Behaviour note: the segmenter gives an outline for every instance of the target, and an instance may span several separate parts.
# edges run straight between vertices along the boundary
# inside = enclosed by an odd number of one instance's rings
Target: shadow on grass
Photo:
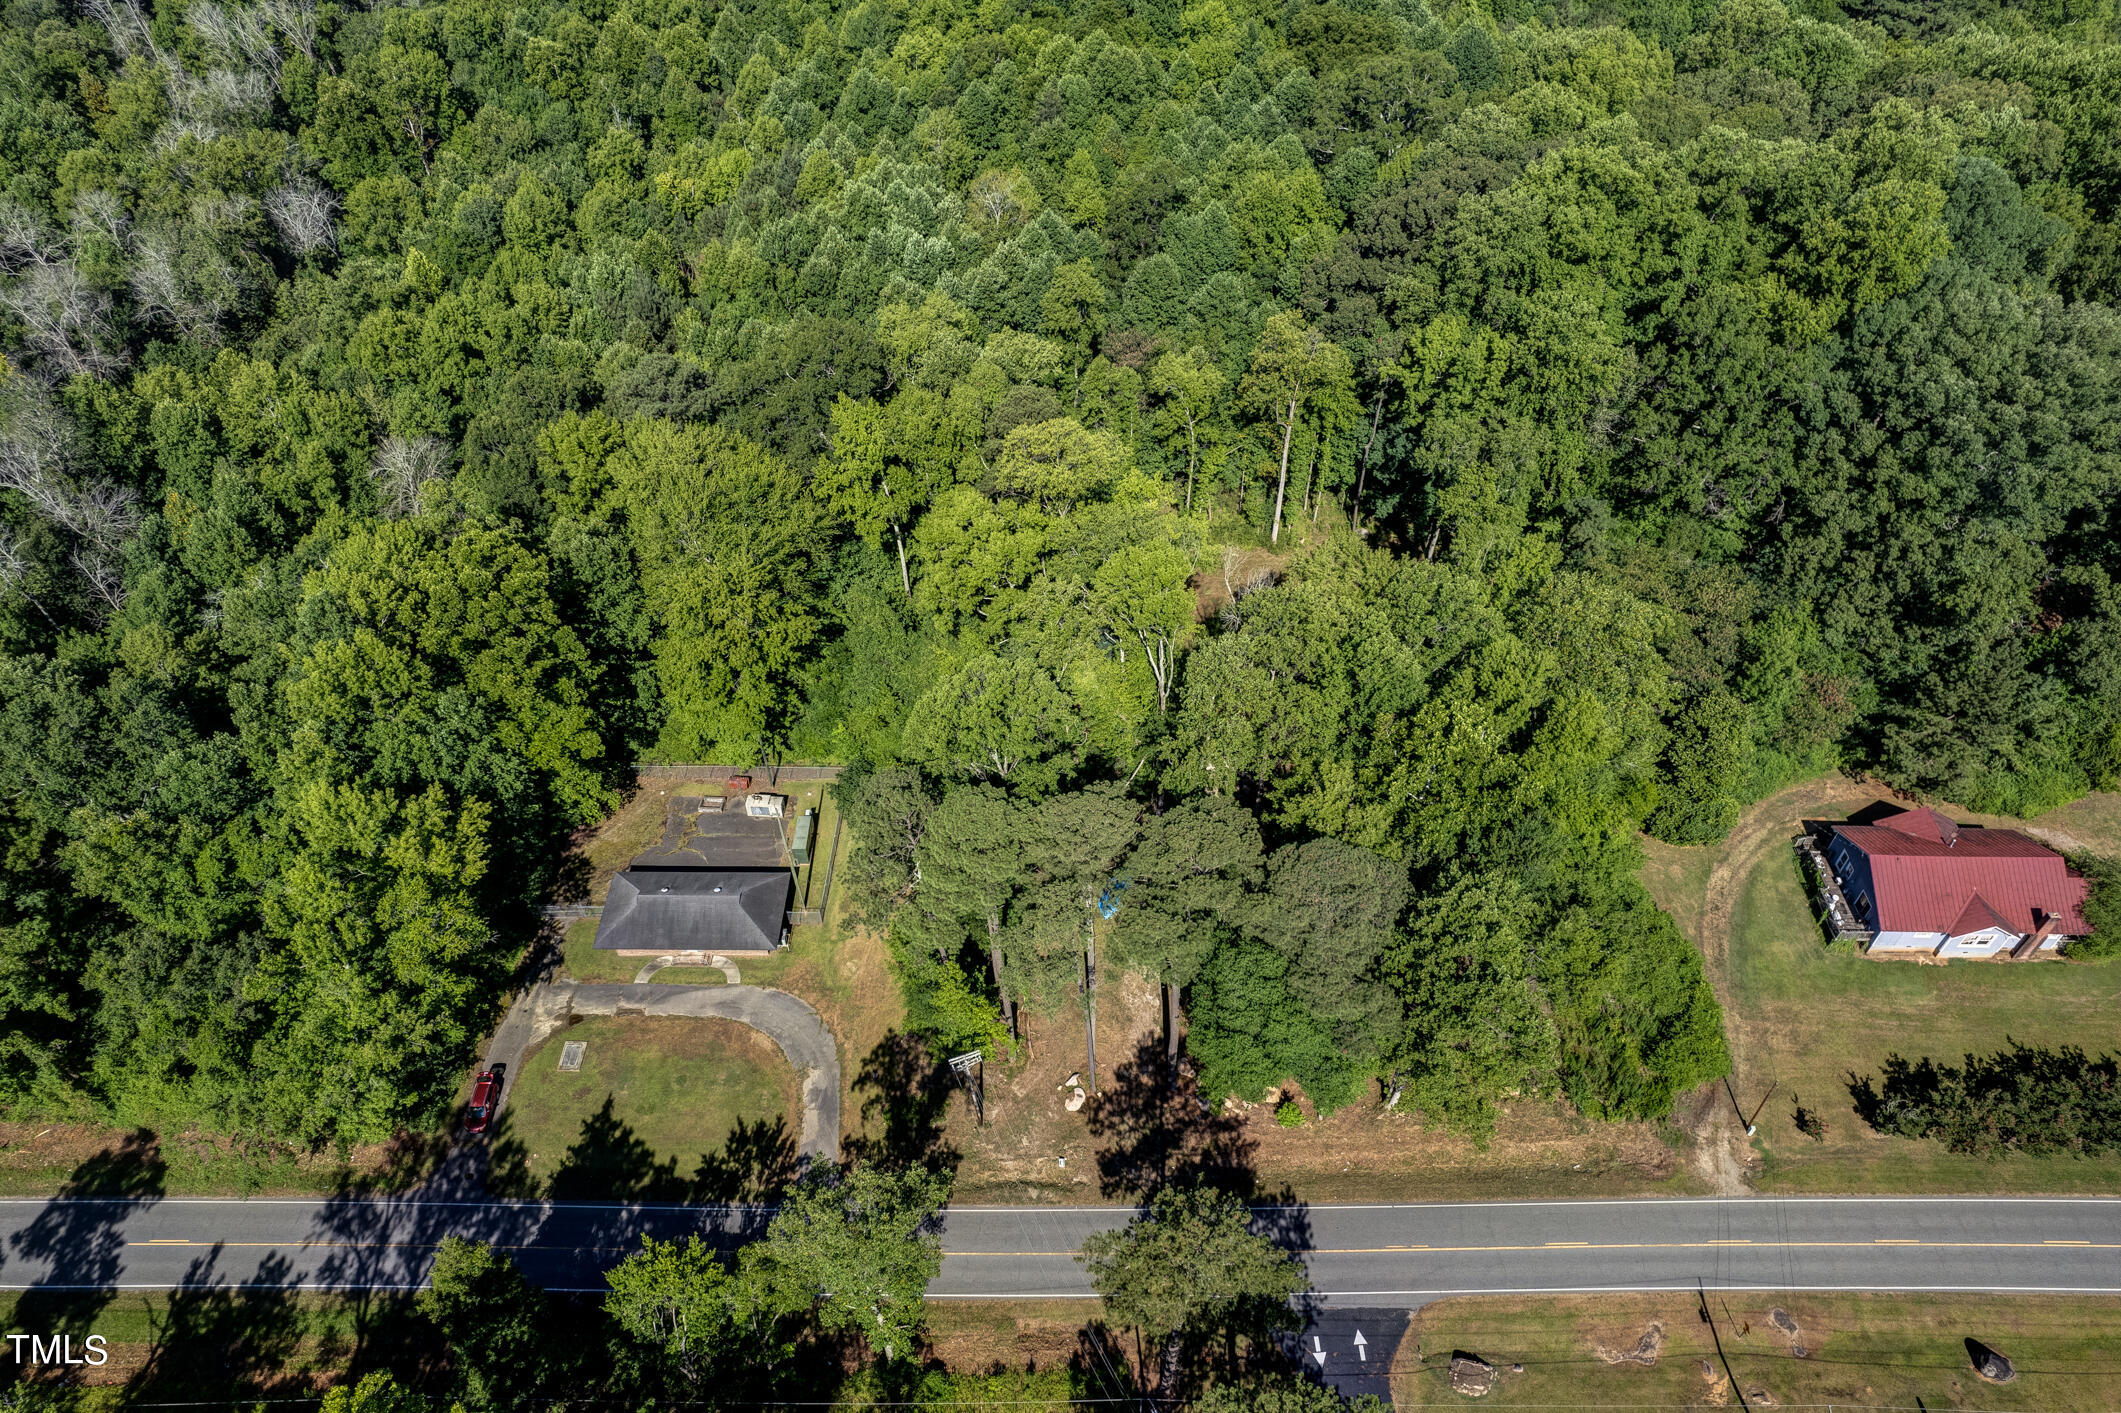
[[[1174,1085],[1161,1044],[1152,1036],[1144,1040],[1086,1107],[1090,1132],[1096,1143],[1101,1192],[1107,1199],[1145,1199],[1159,1188],[1176,1181],[1204,1182],[1248,1199],[1256,1195],[1255,1147],[1238,1119],[1207,1104],[1191,1074],[1182,1069]]]
[[[588,1117],[549,1180],[542,1180],[528,1168],[528,1153],[503,1110],[489,1136],[486,1190],[494,1196],[570,1201],[674,1202],[702,1204],[771,1203],[798,1175],[797,1141],[784,1116],[736,1123],[718,1150],[701,1154],[690,1176],[681,1173],[677,1159],[660,1157],[616,1111],[614,1098],[608,1096],[597,1112]]]
[[[291,1262],[277,1254],[267,1257],[251,1277],[231,1284],[216,1271],[225,1249],[219,1244],[193,1261],[164,1309],[155,1314],[150,1349],[144,1367],[126,1383],[122,1404],[152,1406],[171,1402],[225,1399],[231,1402],[310,1393],[311,1381],[295,1360],[305,1332],[305,1316],[296,1303],[295,1278]],[[335,1366],[351,1352],[329,1338],[315,1351],[319,1361]]]
[[[861,1097],[865,1130],[881,1123],[879,1136],[852,1139],[846,1146],[850,1158],[896,1170],[922,1164],[946,1174],[954,1174],[962,1158],[957,1149],[944,1141],[944,1124],[952,1096],[960,1091],[947,1062],[935,1055],[923,1039],[893,1030],[869,1052],[852,1086]]]

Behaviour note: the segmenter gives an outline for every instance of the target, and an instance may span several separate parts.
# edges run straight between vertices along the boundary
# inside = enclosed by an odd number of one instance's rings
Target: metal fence
[[[673,779],[712,778],[718,776],[749,775],[754,781],[769,784],[837,781],[843,769],[838,766],[816,766],[759,764],[742,766],[713,763],[644,763],[636,763],[636,774],[643,779]]]

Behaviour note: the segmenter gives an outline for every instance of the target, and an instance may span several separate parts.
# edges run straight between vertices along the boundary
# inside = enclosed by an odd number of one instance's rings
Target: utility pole
[[[1755,1122],[1768,1101],[1778,1087],[1777,1083],[1771,1083],[1769,1088],[1746,1122],[1746,1133],[1749,1138],[1755,1134]]]
[[[1098,1093],[1095,1025],[1096,1021],[1095,995],[1096,977],[1095,922],[1088,924],[1089,930],[1086,937],[1085,964],[1085,988],[1087,1071],[1090,1094]]]
[[[1698,1312],[1701,1321],[1709,1325],[1718,1360],[1722,1364],[1738,1407],[1745,1410],[1751,1407],[1730,1366],[1706,1300],[1705,1288],[1697,1277]]]
[[[966,1089],[976,1114],[976,1126],[984,1127],[983,1051],[976,1049],[951,1058],[948,1063],[953,1072]]]

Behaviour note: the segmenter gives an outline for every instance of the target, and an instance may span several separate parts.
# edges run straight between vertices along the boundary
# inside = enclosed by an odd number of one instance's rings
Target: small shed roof
[[[614,876],[594,945],[599,950],[678,952],[751,952],[771,950],[779,944],[791,889],[790,874],[784,869],[700,869],[633,867]]]

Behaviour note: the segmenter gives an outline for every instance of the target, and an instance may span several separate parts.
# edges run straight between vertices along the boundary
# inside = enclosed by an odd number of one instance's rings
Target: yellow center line
[[[1876,1238],[1868,1240],[1763,1242],[1750,1239],[1712,1239],[1688,1242],[1632,1242],[1598,1243],[1575,1241],[1517,1245],[1453,1246],[1400,1245],[1352,1248],[1306,1248],[1303,1255],[1438,1254],[1470,1254],[1556,1251],[1691,1250],[1743,1246],[1762,1251],[1782,1249],[1846,1249],[1891,1245],[1924,1246],[1936,1249],[2004,1250],[2064,1247],[2085,1250],[2121,1250],[2121,1242],[2106,1243],[2077,1239],[2046,1239],[2039,1241],[1926,1241],[1910,1238]],[[440,1242],[238,1241],[205,1242],[186,1238],[155,1238],[125,1243],[129,1247],[219,1245],[230,1248],[383,1250],[388,1249],[436,1250]],[[946,1249],[943,1255],[954,1258],[1074,1257],[1077,1250],[998,1251]],[[532,1251],[632,1251],[629,1246],[572,1246],[538,1243],[494,1244],[497,1249]]]
[[[1706,1240],[1694,1242],[1626,1243],[1554,1242],[1533,1245],[1307,1248],[1298,1253],[1306,1256],[1427,1253],[1432,1254],[1473,1254],[1557,1251],[1695,1250],[1742,1245],[1757,1251],[1788,1249],[1867,1249],[1879,1244],[1919,1246],[1935,1249],[2005,1250],[2038,1249],[2059,1244],[2052,1241],[2024,1242],[1977,1241],[1949,1242],[1877,1237],[1871,1240],[1766,1242],[1751,1240]],[[1002,1258],[1071,1257],[1077,1254],[1074,1250],[1023,1251],[989,1251],[946,1249],[943,1254],[952,1258]],[[2093,1243],[2088,1241],[2067,1243],[2086,1250],[2121,1250],[2121,1243]]]
[[[440,1248],[440,1241],[382,1242],[347,1242],[310,1240],[241,1242],[237,1241],[204,1242],[187,1239],[150,1239],[124,1243],[127,1248],[177,1245],[188,1246],[216,1245],[232,1249],[254,1248],[259,1249],[435,1250]],[[618,1251],[630,1253],[638,1249],[629,1245],[607,1246],[569,1246],[556,1244],[495,1242],[487,1244],[497,1250],[582,1252],[593,1251]],[[1069,1253],[1024,1253],[1029,1254],[1075,1254]],[[710,1240],[709,1245],[719,1244]]]

